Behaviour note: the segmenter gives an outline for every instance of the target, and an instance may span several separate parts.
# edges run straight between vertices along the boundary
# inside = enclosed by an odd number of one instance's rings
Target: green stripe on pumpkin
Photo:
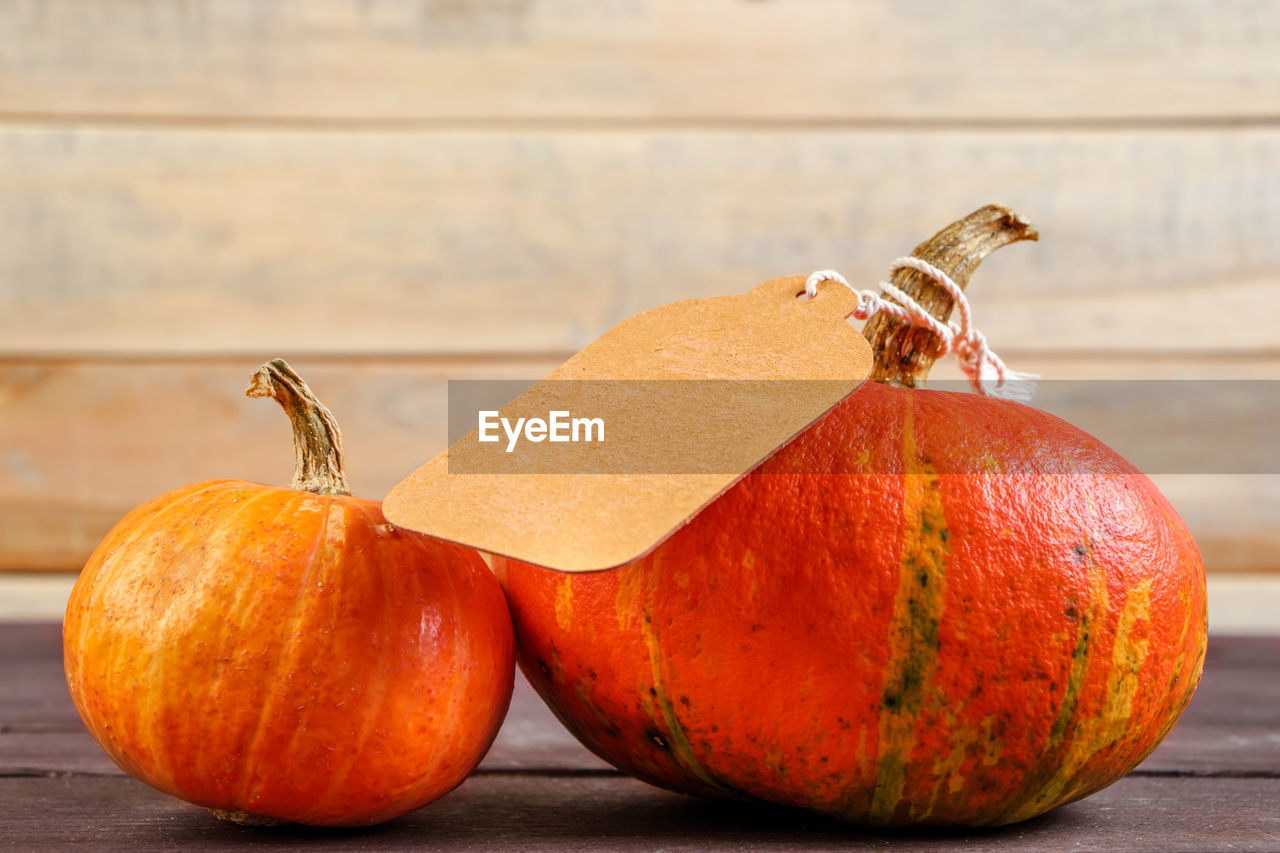
[[[925,704],[927,688],[935,673],[939,648],[939,625],[944,606],[946,560],[949,555],[948,533],[936,471],[918,457],[910,409],[903,425],[904,495],[903,520],[905,534],[899,565],[899,584],[888,636],[891,668],[882,693],[876,782],[869,811],[869,821],[879,824],[893,823],[903,798],[907,767],[916,741],[916,727]]]
[[[660,721],[665,731],[654,738],[654,745],[667,751],[677,764],[708,787],[728,797],[742,797],[741,793],[717,779],[698,761],[684,728],[678,718],[663,673],[662,643],[653,626],[652,613],[654,602],[654,583],[661,574],[658,563],[660,558],[655,552],[648,573],[651,581],[647,588],[640,629],[648,652],[653,684],[648,698],[644,700],[646,711],[656,726]]]
[[[1040,756],[1040,769],[1026,783],[1024,796],[1012,803],[994,823],[1006,823],[1028,818],[1047,810],[1045,803],[1059,796],[1065,781],[1061,774],[1062,764],[1076,737],[1079,721],[1076,715],[1079,698],[1088,675],[1096,642],[1099,616],[1105,617],[1108,607],[1106,571],[1094,560],[1092,542],[1087,536],[1081,536],[1084,544],[1076,550],[1085,563],[1089,587],[1083,602],[1073,598],[1069,609],[1079,614],[1070,669],[1062,701]]]

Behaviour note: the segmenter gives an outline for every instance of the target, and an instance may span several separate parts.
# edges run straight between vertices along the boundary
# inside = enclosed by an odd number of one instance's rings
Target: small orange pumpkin
[[[656,785],[691,794],[759,799],[870,824],[1005,824],[1085,796],[1119,779],[1146,756],[1173,726],[1199,680],[1206,646],[1206,597],[1201,556],[1181,520],[1147,478],[1099,441],[1057,418],[1016,402],[915,388],[937,350],[929,333],[877,316],[866,327],[878,360],[872,379],[642,559],[614,571],[572,576],[500,558],[494,561],[515,619],[520,665],[547,703],[583,743],[620,769]],[[1021,218],[994,206],[978,211],[920,246],[914,253],[964,282],[985,253],[1007,241],[1035,236]],[[908,271],[893,282],[945,319],[951,298]]]
[[[500,587],[477,553],[388,525],[377,502],[349,496],[344,485],[339,434],[328,412],[284,361],[275,360],[256,373],[247,393],[278,399],[293,420],[298,463],[293,489],[220,479],[179,488],[130,512],[92,554],[73,589],[64,624],[65,667],[71,695],[88,728],[110,757],[131,775],[159,789],[239,822],[355,826],[385,821],[432,801],[458,785],[486,753],[505,715],[513,687],[514,653],[511,622]]]

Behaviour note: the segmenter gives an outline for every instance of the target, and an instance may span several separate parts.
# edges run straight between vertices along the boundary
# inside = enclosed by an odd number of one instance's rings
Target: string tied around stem
[[[920,258],[907,256],[896,259],[890,265],[890,274],[902,269],[912,269],[931,279],[946,290],[958,310],[958,319],[943,323],[903,291],[887,281],[880,281],[878,285],[883,294],[854,288],[843,275],[833,270],[819,270],[809,276],[805,284],[805,293],[810,298],[817,297],[819,284],[824,281],[835,281],[849,288],[859,297],[852,316],[863,321],[878,313],[889,314],[909,324],[930,330],[939,339],[943,354],[954,353],[963,372],[976,392],[985,396],[1029,402],[1034,395],[1039,375],[1011,370],[989,345],[985,336],[973,326],[971,308],[962,288],[943,271]]]

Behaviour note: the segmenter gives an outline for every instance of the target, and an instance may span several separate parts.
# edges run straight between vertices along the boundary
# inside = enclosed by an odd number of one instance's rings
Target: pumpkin
[[[514,641],[504,595],[476,552],[390,526],[376,502],[349,496],[343,476],[339,433],[332,417],[285,362],[276,359],[256,374],[247,393],[279,399],[293,421],[298,464],[292,489],[220,479],[179,488],[131,511],[96,548],[73,587],[64,622],[65,669],[71,696],[91,734],[121,768],[149,785],[242,823],[294,822],[349,827],[382,822],[425,804],[455,788],[484,756],[505,715],[514,683]]]
[[[1199,680],[1206,646],[1206,601],[1202,560],[1181,519],[1145,476],[1102,443],[1058,418],[1015,401],[917,387],[937,351],[932,334],[879,314],[865,328],[877,357],[872,379],[712,503],[647,556],[613,571],[570,575],[497,557],[494,566],[513,610],[520,666],[541,696],[584,745],[622,770],[657,786],[689,794],[762,800],[870,825],[997,825],[1022,820],[1101,790],[1137,765],[1168,734]],[[998,245],[1035,236],[1028,223],[1003,208],[989,207],[949,227],[913,252],[964,283],[983,256]],[[893,283],[945,320],[951,298],[914,271],[904,270]]]

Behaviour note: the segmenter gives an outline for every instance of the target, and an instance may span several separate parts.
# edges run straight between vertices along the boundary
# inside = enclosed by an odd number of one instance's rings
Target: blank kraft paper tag
[[[467,546],[557,570],[575,572],[613,568],[644,556],[749,471],[855,390],[868,375],[872,361],[869,343],[845,320],[857,306],[857,295],[843,285],[825,281],[814,299],[803,299],[804,277],[769,280],[745,295],[690,300],[661,306],[621,322],[521,395],[497,410],[472,413],[473,430],[396,486],[384,500],[383,513],[394,524]]]

